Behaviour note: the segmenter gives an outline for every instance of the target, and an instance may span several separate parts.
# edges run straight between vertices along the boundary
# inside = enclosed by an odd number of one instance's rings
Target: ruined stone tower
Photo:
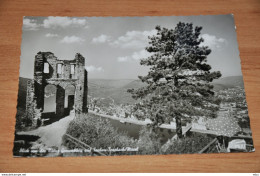
[[[33,80],[27,83],[27,98],[26,102],[27,116],[32,119],[41,118],[45,116],[50,117],[63,117],[68,114],[68,112],[72,106],[75,111],[76,116],[82,112],[87,112],[87,93],[88,89],[87,80],[87,72],[85,69],[85,58],[77,52],[75,59],[71,60],[60,60],[55,57],[53,53],[49,52],[38,52],[35,57],[34,68],[34,76]],[[45,89],[47,85],[51,85],[56,87],[56,110],[51,113],[47,113],[44,111]],[[66,97],[70,100],[69,105],[70,107],[65,107],[65,95],[65,91],[68,86],[74,87],[75,92],[74,96]]]

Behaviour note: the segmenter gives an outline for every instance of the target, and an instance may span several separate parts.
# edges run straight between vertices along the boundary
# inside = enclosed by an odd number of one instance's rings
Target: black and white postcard
[[[204,16],[128,17],[23,17],[19,86],[15,133],[13,153],[14,157],[95,156],[135,155],[185,154],[253,152],[254,148],[241,68],[236,32],[236,28],[233,15],[208,15]]]

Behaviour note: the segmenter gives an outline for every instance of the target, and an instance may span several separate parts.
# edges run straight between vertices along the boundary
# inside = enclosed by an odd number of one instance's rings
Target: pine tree
[[[141,59],[140,64],[151,68],[146,76],[139,76],[139,79],[147,85],[147,86],[134,90],[133,88],[128,90],[132,95],[134,99],[141,99],[140,103],[136,104],[135,108],[136,114],[141,113],[138,117],[143,119],[148,118],[153,121],[153,126],[158,126],[164,123],[172,121],[174,117],[176,121],[176,133],[180,139],[182,136],[182,130],[181,119],[191,119],[195,116],[214,116],[216,107],[215,103],[217,102],[214,96],[213,86],[209,83],[222,76],[220,72],[211,72],[211,66],[207,62],[207,57],[212,51],[206,46],[201,46],[201,44],[204,40],[200,36],[202,27],[196,27],[194,28],[192,23],[187,23],[179,22],[174,29],[161,28],[160,26],[156,26],[157,34],[149,37],[149,46],[145,49],[152,54],[150,57]]]

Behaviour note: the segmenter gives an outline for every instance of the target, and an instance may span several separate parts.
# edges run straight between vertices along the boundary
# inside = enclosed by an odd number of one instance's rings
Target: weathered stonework
[[[66,115],[64,106],[65,100],[65,91],[66,87],[71,85],[75,87],[74,103],[74,107],[76,116],[82,112],[87,112],[87,93],[88,89],[87,80],[87,72],[85,69],[85,59],[81,54],[77,53],[74,60],[59,60],[55,57],[53,53],[49,52],[40,52],[35,56],[34,73],[34,77],[32,81],[28,81],[27,86],[27,97],[26,104],[27,116],[32,119],[41,118],[39,115],[35,115],[35,112],[41,111],[41,115],[44,115],[44,101],[45,87],[48,85],[52,85],[56,86],[56,108],[55,117],[62,117]]]

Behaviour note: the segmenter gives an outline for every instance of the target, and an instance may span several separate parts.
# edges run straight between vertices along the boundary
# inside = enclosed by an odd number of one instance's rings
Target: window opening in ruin
[[[70,67],[71,68],[70,71],[70,78],[74,78],[75,72],[75,64],[71,64]]]
[[[44,112],[56,112],[56,99],[57,89],[55,85],[47,85],[44,89]]]
[[[69,115],[71,110],[75,109],[74,108],[75,98],[75,87],[72,85],[68,85],[65,89],[65,100],[64,104],[65,112],[64,111],[65,115]]]
[[[45,62],[44,65],[44,73],[49,73],[49,63]]]
[[[57,64],[57,78],[60,78],[62,73],[62,64]]]
[[[75,74],[75,65],[71,65],[71,74]]]
[[[68,85],[65,89],[65,99],[64,108],[69,108],[71,110],[74,104],[74,98],[73,100],[75,93],[75,87],[72,85]]]

